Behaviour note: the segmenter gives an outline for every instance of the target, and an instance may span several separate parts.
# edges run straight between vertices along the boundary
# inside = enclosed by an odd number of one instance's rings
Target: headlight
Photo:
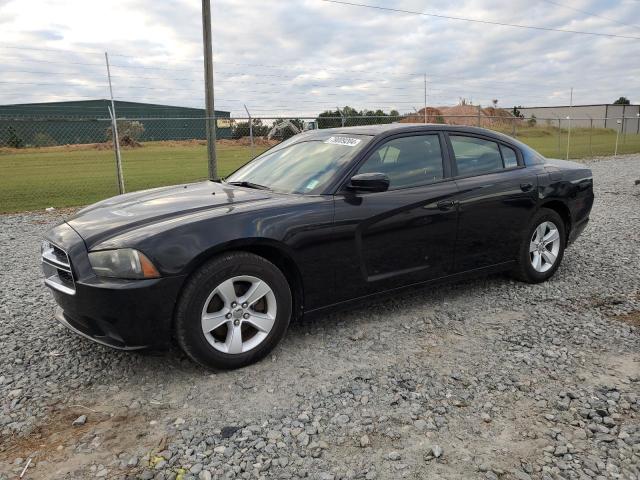
[[[104,277],[127,279],[135,279],[158,278],[160,275],[157,269],[147,257],[142,253],[134,249],[124,248],[126,249],[108,250],[89,253],[89,260],[97,276]]]

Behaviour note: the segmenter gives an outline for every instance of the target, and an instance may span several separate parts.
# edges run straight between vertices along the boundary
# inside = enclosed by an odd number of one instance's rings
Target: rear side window
[[[478,175],[498,171],[503,169],[503,164],[501,154],[497,143],[474,137],[452,135],[450,138],[456,161],[459,176],[473,175]]]
[[[389,177],[390,181],[389,190],[422,185],[443,179],[443,165],[441,148],[438,135],[432,134],[397,138],[385,143],[373,152],[359,169],[357,173],[383,173]]]
[[[502,154],[505,168],[513,168],[518,166],[517,156],[515,151],[511,148],[504,145],[500,145],[500,147]]]

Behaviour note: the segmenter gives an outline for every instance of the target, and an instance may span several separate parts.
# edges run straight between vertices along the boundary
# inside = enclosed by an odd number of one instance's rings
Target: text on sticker
[[[323,143],[330,144],[341,145],[353,147],[357,145],[361,142],[361,139],[354,138],[348,137],[336,137],[332,136]]]

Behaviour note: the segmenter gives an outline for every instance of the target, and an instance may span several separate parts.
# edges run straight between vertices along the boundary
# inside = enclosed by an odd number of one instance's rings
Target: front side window
[[[389,190],[428,184],[443,178],[443,163],[439,138],[437,134],[431,134],[398,138],[388,141],[371,154],[359,169],[357,173],[384,173],[390,180]]]
[[[502,158],[498,144],[494,142],[474,137],[451,135],[450,139],[456,161],[459,176],[473,175],[479,175],[499,171],[504,168]]]
[[[358,152],[371,140],[371,136],[361,135],[354,136],[336,135],[325,139],[302,141],[295,143],[284,143],[266,152],[232,174],[225,181],[229,183],[245,182],[262,186],[281,193],[316,194],[322,193],[335,177],[338,172],[349,163]]]

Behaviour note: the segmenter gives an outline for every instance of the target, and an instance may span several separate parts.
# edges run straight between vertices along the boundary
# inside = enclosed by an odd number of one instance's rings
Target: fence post
[[[112,122],[112,135],[116,159],[116,171],[118,188],[119,194],[124,194],[125,190],[122,166],[121,155],[117,125],[117,120],[111,80],[109,60],[107,51],[105,53],[105,57],[108,79],[111,103],[111,107],[109,108],[109,112]]]
[[[245,103],[244,107],[248,117],[249,131],[250,138],[251,152],[251,158],[253,159],[255,156],[254,140],[252,123],[253,123],[251,115]]]
[[[345,125],[345,117],[342,111],[338,106],[337,109],[337,110],[340,115],[341,119],[341,126],[344,127]]]
[[[625,122],[626,117],[625,113],[626,105],[623,105],[622,116],[622,121],[621,130],[623,142],[623,144],[626,144]]]
[[[622,120],[618,120],[616,121],[617,125],[616,132],[616,137],[614,153],[614,160],[617,156],[618,149],[618,145],[620,130],[620,125],[622,124]]]
[[[482,106],[478,105],[477,112],[477,126],[480,127],[481,125],[481,107]]]
[[[593,120],[594,119],[590,118],[589,141],[590,156],[593,157],[592,143],[593,127]]]
[[[558,116],[558,144],[557,149],[558,157],[560,157],[561,153],[561,120]]]
[[[427,124],[427,76],[425,72],[424,77],[424,123]]]
[[[516,119],[514,116],[512,119],[512,136],[515,137],[516,135]]]
[[[570,98],[569,115],[567,116],[568,122],[567,144],[566,158],[568,161],[569,157],[570,146],[571,126],[572,109],[573,103],[573,86],[570,91]]]

